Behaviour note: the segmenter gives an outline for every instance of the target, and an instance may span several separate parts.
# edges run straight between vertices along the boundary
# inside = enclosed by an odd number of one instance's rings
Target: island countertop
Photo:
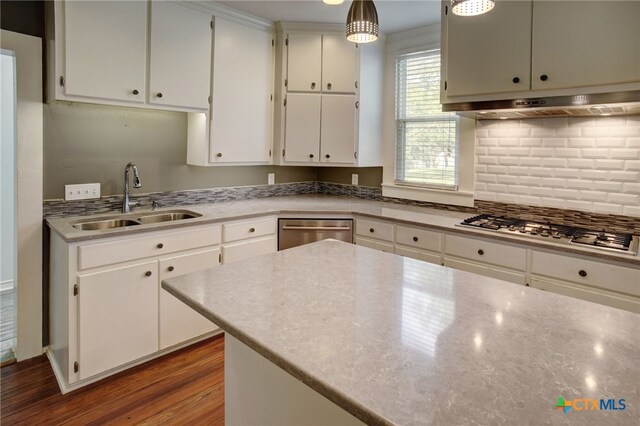
[[[579,424],[584,425],[637,424],[640,399],[640,315],[415,260],[331,240],[327,240],[163,281],[163,287],[270,361],[366,423],[409,425],[444,424]],[[566,414],[554,407],[559,396],[568,401],[580,398],[626,400],[625,411],[571,411]]]

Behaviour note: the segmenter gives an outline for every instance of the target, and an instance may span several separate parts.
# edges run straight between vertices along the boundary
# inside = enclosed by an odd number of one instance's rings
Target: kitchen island
[[[640,315],[623,311],[340,242],[327,240],[163,281],[163,287],[225,330],[225,410],[227,423],[352,423],[413,425],[418,424],[637,424],[640,395]],[[589,411],[589,403],[575,401],[575,408],[567,411],[555,407],[560,396],[566,401],[604,398],[611,409],[611,398],[616,409]]]

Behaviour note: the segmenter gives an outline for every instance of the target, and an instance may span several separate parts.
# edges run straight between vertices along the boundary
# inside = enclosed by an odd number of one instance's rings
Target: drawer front
[[[385,222],[367,219],[362,219],[358,218],[356,221],[356,234],[366,237],[391,242],[393,242],[394,236],[394,224]]]
[[[159,262],[159,275],[162,280],[189,273],[214,267],[219,265],[219,260],[220,248],[215,248],[172,257],[162,258]]]
[[[221,229],[219,225],[203,228],[185,228],[175,232],[165,232],[139,237],[124,238],[120,240],[102,243],[79,245],[78,250],[78,266],[80,270],[154,256],[159,256],[169,253],[219,244],[221,237]]]
[[[253,257],[276,252],[277,246],[276,237],[274,236],[246,241],[227,245],[223,245],[223,263],[226,264]]]
[[[398,225],[396,228],[396,243],[412,247],[433,251],[440,252],[442,234],[440,233],[427,230]]]
[[[275,234],[277,229],[276,218],[274,217],[268,217],[270,218],[247,220],[248,221],[235,222],[223,225],[223,242],[231,242],[249,238],[253,238],[268,235]]]
[[[532,251],[532,274],[544,276],[567,281],[599,287],[608,290],[630,294],[636,296],[640,296],[640,268],[633,268],[614,265],[573,257],[537,251]]]
[[[356,245],[358,245],[378,250],[389,253],[394,253],[394,248],[393,244],[368,238],[356,237]]]
[[[439,252],[428,251],[422,250],[417,250],[413,248],[401,246],[396,245],[395,249],[395,253],[402,256],[424,261],[431,263],[437,264],[441,264],[441,256]]]
[[[558,283],[532,277],[530,286],[535,288],[588,301],[597,303],[637,313],[640,313],[640,299],[635,297],[612,293],[597,289],[571,285],[567,283]]]
[[[526,277],[524,272],[511,271],[474,263],[461,261],[457,259],[453,259],[445,257],[444,260],[444,266],[469,272],[517,284],[526,285]]]
[[[445,254],[464,258],[479,262],[502,266],[523,271],[526,269],[526,249],[512,246],[489,242],[485,240],[455,236],[451,235],[446,235],[445,244]]]

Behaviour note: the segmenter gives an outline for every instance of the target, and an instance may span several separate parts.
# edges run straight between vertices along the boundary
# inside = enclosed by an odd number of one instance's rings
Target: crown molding
[[[239,11],[214,1],[183,0],[175,2],[206,13],[209,13],[214,16],[230,20],[240,24],[244,24],[257,29],[273,33],[274,29],[274,24],[273,22],[260,17]]]

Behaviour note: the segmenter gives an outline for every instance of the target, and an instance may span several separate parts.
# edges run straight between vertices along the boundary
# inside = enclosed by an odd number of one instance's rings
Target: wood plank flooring
[[[65,395],[61,394],[47,358],[43,356],[34,359],[3,367],[0,371],[0,422],[3,426],[14,425],[96,425],[101,424],[126,425],[195,424],[224,425],[224,336],[220,335],[105,379]]]
[[[15,360],[15,357],[12,350],[13,342],[15,335],[15,289],[9,289],[0,291],[0,364],[4,365]]]

